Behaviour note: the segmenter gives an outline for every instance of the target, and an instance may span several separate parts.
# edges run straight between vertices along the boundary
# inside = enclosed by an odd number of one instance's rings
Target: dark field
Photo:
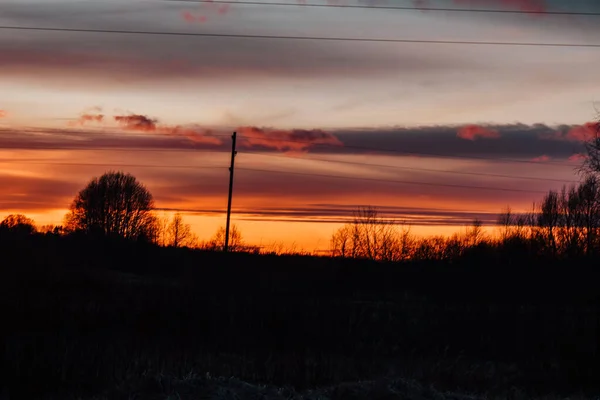
[[[1,298],[3,354],[3,385],[6,398],[209,399],[303,399],[436,399],[477,397],[500,398],[593,398],[600,393],[599,277],[595,260],[547,263],[542,260],[503,260],[473,257],[453,263],[428,263],[380,264],[373,262],[307,257],[215,253],[112,242],[99,243],[70,238],[35,236],[27,241],[1,243]]]

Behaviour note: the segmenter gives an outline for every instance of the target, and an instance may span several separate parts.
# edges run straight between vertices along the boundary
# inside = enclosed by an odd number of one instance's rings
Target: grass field
[[[598,274],[586,265],[529,265],[511,269],[482,260],[455,264],[386,264],[325,258],[214,253],[138,245],[74,243],[64,239],[43,238],[2,248],[2,292],[4,391],[13,398],[150,399],[341,399],[592,398],[600,393]]]

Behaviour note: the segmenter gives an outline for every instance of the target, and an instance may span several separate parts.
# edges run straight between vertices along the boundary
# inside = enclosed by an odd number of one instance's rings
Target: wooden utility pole
[[[230,171],[229,188],[228,200],[227,213],[225,233],[225,237],[224,252],[228,252],[229,246],[230,219],[231,213],[232,195],[233,187],[234,169],[235,161],[235,157],[237,153],[236,148],[236,138],[237,134],[235,131],[232,136],[232,140],[231,161],[229,171]]]

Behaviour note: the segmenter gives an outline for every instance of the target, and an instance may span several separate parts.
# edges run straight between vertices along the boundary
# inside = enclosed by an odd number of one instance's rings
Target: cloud
[[[540,134],[540,139],[551,140],[578,142],[584,143],[597,137],[600,133],[600,122],[588,122],[582,125],[562,126],[552,132]]]
[[[252,148],[257,147],[282,151],[304,151],[317,144],[324,144],[336,146],[343,146],[342,142],[331,134],[318,129],[310,130],[293,129],[287,130],[243,126],[236,129],[241,135],[239,143],[241,147]],[[224,142],[219,136],[227,136],[226,131],[218,132],[199,126],[179,126],[159,125],[157,119],[138,114],[131,114],[123,116],[115,116],[114,120],[125,130],[132,131],[157,133],[172,136],[184,137],[196,143],[200,143],[220,145]]]
[[[531,161],[538,162],[546,162],[551,160],[551,157],[547,155],[541,155],[541,156],[533,158]]]
[[[240,127],[236,129],[241,135],[241,145],[250,148],[255,147],[259,147],[284,151],[304,151],[315,145],[322,144],[334,146],[343,146],[343,143],[336,137],[330,133],[318,129],[310,130],[295,129],[289,130],[284,130],[253,127]]]
[[[477,125],[469,125],[462,127],[458,130],[457,137],[468,140],[475,140],[479,138],[495,139],[500,138],[500,133],[496,130],[484,127]]]
[[[205,145],[212,150],[229,152],[231,132],[237,130],[239,150],[250,149],[263,152],[310,152],[314,154],[334,155],[365,154],[412,157],[416,159],[439,158],[460,159],[467,158],[484,159],[492,162],[496,159],[516,159],[528,161],[543,154],[555,160],[566,160],[575,153],[586,151],[583,142],[572,141],[567,146],[564,140],[548,140],[559,132],[567,132],[580,125],[564,126],[550,126],[542,124],[528,124],[486,125],[485,129],[497,132],[501,136],[492,140],[466,140],[456,134],[462,126],[452,125],[404,127],[351,128],[327,130],[317,129],[296,129],[264,128],[245,126],[235,126],[207,128],[201,124],[171,125],[161,123],[157,119],[141,114],[122,114],[121,124],[111,116],[105,116],[101,130],[91,129],[93,121],[83,127],[75,127],[43,129],[0,128],[0,148],[20,149],[61,148],[86,148],[93,149],[99,147],[142,148],[170,150],[197,149],[197,145]],[[134,135],[127,132],[141,132]]]
[[[0,109],[0,118],[5,118],[7,115],[6,111]]]
[[[572,127],[568,132],[566,136],[567,140],[575,141],[584,142],[594,139],[600,132],[600,123],[596,122],[589,122],[583,125]]]
[[[587,159],[589,157],[585,154],[581,153],[577,153],[575,154],[574,154],[567,159],[570,161],[583,161]]]
[[[104,115],[102,114],[88,114],[84,113],[76,120],[69,123],[70,126],[83,126],[89,123],[102,123],[104,119]]]
[[[224,143],[221,138],[214,136],[213,131],[192,125],[184,126],[176,125],[174,126],[158,124],[158,120],[144,115],[135,114],[120,116],[115,116],[114,119],[124,130],[148,133],[156,133],[176,137],[184,137],[195,143],[201,144],[220,145]]]
[[[202,23],[207,21],[207,17],[204,15],[197,15],[193,13],[190,11],[185,11],[181,14],[184,21],[190,23]]]
[[[209,15],[218,16],[227,14],[231,8],[231,4],[220,4],[214,3],[209,0],[208,2],[198,3],[198,8],[200,9],[196,11],[188,10],[183,11],[181,14],[183,20],[188,23],[206,23],[209,19]]]
[[[156,131],[156,119],[152,119],[146,116],[142,115],[134,114],[123,116],[115,116],[114,119],[121,127],[127,130],[147,132],[152,132]]]

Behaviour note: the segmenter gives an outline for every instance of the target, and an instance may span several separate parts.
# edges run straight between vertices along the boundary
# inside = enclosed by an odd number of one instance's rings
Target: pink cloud
[[[183,19],[183,20],[189,23],[202,23],[207,21],[207,17],[204,15],[195,15],[191,12],[189,11],[185,11],[181,14]]]
[[[546,162],[551,160],[551,157],[547,155],[541,155],[541,156],[534,158],[530,161],[539,162]]]
[[[582,161],[588,158],[588,156],[584,154],[580,153],[575,153],[577,154],[574,154],[567,159],[570,161]]]
[[[0,110],[0,118],[4,118],[8,116],[7,115],[6,111],[2,110]]]
[[[284,151],[304,151],[313,146],[319,144],[325,144],[337,146],[343,146],[342,142],[336,137],[330,133],[318,129],[310,130],[293,129],[289,130],[260,128],[256,127],[239,127],[237,132],[241,134],[241,145],[252,147],[259,146]]]
[[[557,131],[549,134],[543,134],[539,136],[541,139],[552,140],[560,140],[578,142],[586,142],[591,140],[597,137],[600,133],[600,122],[590,122],[580,125],[572,126],[569,130],[565,132],[561,131]]]
[[[600,134],[600,123],[596,122],[588,122],[586,124],[574,127],[569,130],[566,136],[566,140],[585,142],[594,139],[599,132]]]
[[[82,114],[77,120],[70,122],[70,124],[68,125],[75,126],[82,126],[87,124],[88,123],[99,123],[103,122],[104,116],[103,114]]]
[[[458,130],[457,137],[468,140],[476,140],[477,138],[496,139],[501,137],[500,133],[498,131],[490,129],[477,125],[469,125],[462,127]]]
[[[177,136],[184,137],[196,143],[219,145],[223,143],[221,139],[212,135],[214,133],[210,130],[195,126],[181,126],[159,125],[158,120],[139,114],[131,114],[123,116],[115,116],[114,120],[125,130],[149,133],[154,132],[170,136]]]

